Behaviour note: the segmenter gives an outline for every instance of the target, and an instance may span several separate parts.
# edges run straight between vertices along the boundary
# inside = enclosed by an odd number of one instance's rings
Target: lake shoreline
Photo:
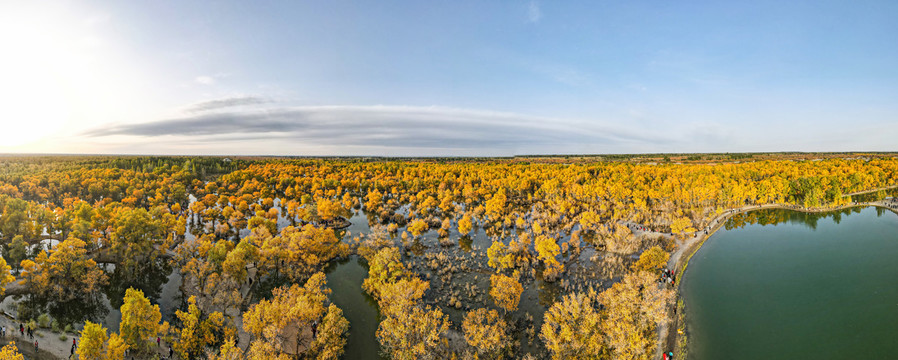
[[[898,215],[898,211],[885,204],[883,200],[867,202],[855,202],[835,207],[822,207],[808,208],[794,205],[776,204],[755,205],[734,209],[730,209],[710,220],[713,225],[709,227],[706,235],[701,230],[696,237],[687,239],[672,253],[668,263],[668,268],[673,269],[676,276],[676,282],[675,286],[676,294],[671,305],[677,310],[670,313],[665,332],[659,333],[659,340],[663,346],[658,349],[664,351],[675,351],[675,359],[688,359],[688,351],[686,341],[687,336],[679,336],[680,325],[678,322],[681,317],[684,321],[686,316],[681,316],[680,312],[685,311],[680,305],[682,300],[681,283],[690,260],[711,236],[715,234],[732,216],[759,210],[780,209],[806,213],[826,213],[859,207],[863,208],[870,207],[882,208]],[[656,357],[660,359],[660,351],[656,351]],[[895,186],[886,189],[896,188]]]

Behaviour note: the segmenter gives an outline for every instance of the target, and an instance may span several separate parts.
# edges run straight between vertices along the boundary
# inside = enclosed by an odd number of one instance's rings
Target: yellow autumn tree
[[[39,294],[61,302],[87,298],[99,294],[101,286],[107,282],[107,276],[103,270],[98,267],[95,261],[88,256],[84,241],[74,238],[70,238],[56,245],[48,257],[47,252],[42,251],[32,260],[22,260],[22,275],[32,294]]]
[[[243,352],[238,346],[237,348],[234,338],[228,338],[220,347],[218,353],[211,353],[211,352],[206,355],[207,360],[244,360]]]
[[[14,342],[12,342],[0,349],[0,359],[9,360],[25,360],[23,355],[18,352]]]
[[[84,328],[81,332],[80,339],[76,352],[81,360],[123,360],[125,352],[129,347],[118,334],[114,333],[111,336],[107,335],[107,329],[101,325],[86,321]]]
[[[507,312],[514,311],[517,309],[523,289],[522,285],[517,279],[501,274],[493,274],[490,278],[491,285],[489,292],[490,295],[498,306],[502,308]]]
[[[338,360],[342,356],[347,339],[348,332],[350,325],[343,315],[342,310],[334,304],[330,304],[326,313],[318,326],[317,335],[310,349],[309,353],[314,355],[316,359],[325,360]]]
[[[471,231],[473,227],[472,220],[469,214],[465,214],[458,222],[458,230],[460,234],[464,236],[468,235]]]
[[[500,358],[509,345],[507,332],[508,326],[504,319],[500,317],[497,311],[484,308],[480,308],[467,313],[464,319],[462,326],[466,342],[475,349],[476,354],[480,357],[490,359]]]
[[[654,274],[646,272],[639,272],[626,275],[621,281],[599,295],[600,302],[605,306],[603,328],[606,335],[606,343],[614,359],[647,359],[654,353],[656,342],[656,331],[658,327],[668,316],[668,304],[672,301],[674,294],[672,290],[657,285]]]
[[[499,219],[506,211],[506,203],[507,199],[506,194],[506,189],[503,187],[498,190],[485,204],[485,211],[490,221],[495,221]]]
[[[145,352],[149,350],[150,346],[157,336],[161,318],[161,314],[158,305],[152,305],[141,290],[130,288],[126,290],[121,311],[121,319],[119,333],[131,349]]]
[[[206,347],[217,342],[216,334],[224,332],[224,317],[222,313],[218,312],[214,312],[207,314],[201,311],[197,305],[195,296],[191,296],[188,300],[188,310],[185,312],[177,309],[175,315],[181,322],[181,329],[173,329],[175,337],[173,347],[181,359],[191,359],[202,355]]]
[[[271,300],[263,300],[251,307],[243,316],[244,330],[253,335],[252,348],[265,349],[275,356],[282,354],[293,356],[298,355],[319,359],[337,359],[342,355],[349,326],[340,309],[329,302],[327,295],[330,291],[326,286],[325,274],[319,272],[315,274],[301,287],[295,284],[288,288],[284,287],[274,289]]]
[[[2,295],[5,291],[6,286],[11,283],[15,281],[15,279],[11,274],[11,268],[3,257],[0,257],[0,295]]]
[[[679,217],[674,219],[670,226],[672,233],[679,235],[684,235],[687,233],[695,232],[696,231],[691,222],[688,218],[684,217]]]
[[[601,316],[596,306],[594,297],[587,294],[577,293],[564,296],[561,301],[554,303],[545,314],[540,336],[554,359],[600,359],[604,358],[604,352]]]
[[[670,255],[658,246],[653,246],[653,247],[643,252],[637,261],[633,263],[633,269],[637,271],[645,271],[654,272],[664,267],[669,259]]]
[[[421,305],[420,300],[430,284],[417,278],[411,278],[384,285],[380,294],[379,304],[384,316],[375,335],[385,353],[389,354],[391,358],[407,360],[418,359],[442,359],[447,356],[449,319],[440,309]]]
[[[109,338],[107,342],[106,348],[107,360],[124,360],[126,351],[130,348],[125,341],[120,335],[116,333],[112,333]]]
[[[496,269],[497,272],[507,269],[511,269],[515,267],[516,263],[516,254],[511,251],[507,245],[500,240],[495,240],[487,250],[488,260],[488,265]]]
[[[363,282],[362,286],[364,290],[373,296],[379,296],[380,290],[385,284],[389,284],[395,282],[406,273],[405,267],[401,260],[401,256],[398,250],[394,247],[386,247],[379,250],[372,258],[368,260],[369,267],[368,276]]]
[[[373,212],[378,211],[383,201],[383,194],[376,189],[372,189],[374,190],[369,191],[366,196],[365,209],[368,211]]]
[[[542,235],[536,237],[535,242],[535,247],[539,256],[539,258],[544,264],[543,276],[546,281],[553,281],[559,277],[560,277],[564,269],[564,265],[557,260],[557,257],[560,253],[560,248],[555,240],[555,239]]]
[[[311,224],[307,224],[301,228],[289,227],[284,228],[279,235],[281,239],[278,243],[284,247],[282,257],[285,263],[281,270],[287,276],[296,281],[306,278],[319,269],[321,265],[334,258],[348,255],[348,246],[339,239],[331,228],[317,227]]]
[[[420,219],[415,219],[410,223],[408,227],[408,231],[415,237],[417,237],[424,233],[428,229],[428,225],[424,220]]]
[[[348,210],[343,207],[340,201],[335,201],[328,198],[318,198],[316,201],[316,209],[318,217],[324,222],[328,223],[335,219],[342,217],[348,214]]]

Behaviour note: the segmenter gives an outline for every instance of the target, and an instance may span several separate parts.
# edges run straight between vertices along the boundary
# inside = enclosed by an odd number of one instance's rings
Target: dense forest
[[[770,204],[803,209],[827,209],[875,199],[898,183],[898,158],[887,154],[848,154],[815,159],[778,159],[770,156],[729,154],[643,161],[630,158],[422,159],[311,159],[194,157],[0,156],[0,236],[2,247],[0,286],[19,323],[79,339],[75,353],[82,359],[150,358],[169,355],[157,348],[157,337],[169,345],[178,359],[339,359],[343,353],[352,324],[334,302],[324,271],[343,259],[357,258],[369,271],[360,289],[376,303],[380,318],[375,336],[383,356],[396,359],[480,358],[647,359],[659,352],[659,331],[672,316],[675,288],[658,282],[658,274],[682,240],[708,228],[717,217],[731,209]],[[177,309],[166,317],[158,304],[162,283],[172,270],[182,278]],[[537,291],[546,310],[538,313],[519,308],[524,290],[535,286],[553,290]],[[101,308],[107,302],[121,312],[120,328],[106,329],[98,312],[71,310]],[[370,231],[353,234],[345,228],[361,219]],[[862,201],[847,194],[872,191]],[[7,346],[0,354],[14,354],[17,349]],[[742,216],[743,222],[766,221]]]

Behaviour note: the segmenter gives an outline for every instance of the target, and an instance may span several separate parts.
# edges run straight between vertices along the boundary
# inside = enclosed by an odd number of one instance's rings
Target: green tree
[[[24,238],[20,235],[16,235],[9,246],[9,250],[8,255],[9,261],[12,265],[17,271],[21,268],[20,263],[27,258],[28,253],[27,248],[28,244],[24,240]]]
[[[2,217],[0,217],[0,230],[5,240],[10,240],[17,235],[24,235],[29,232],[27,227],[28,221],[28,216],[27,212],[29,203],[24,200],[16,198],[12,198],[7,201],[3,209]]]
[[[157,242],[161,242],[165,236],[165,232],[163,226],[151,216],[147,210],[140,208],[135,209],[125,209],[114,218],[114,229],[111,235],[113,251],[120,257],[121,261],[117,267],[117,271],[124,271],[136,275],[143,267],[154,259],[158,252],[154,247]]]

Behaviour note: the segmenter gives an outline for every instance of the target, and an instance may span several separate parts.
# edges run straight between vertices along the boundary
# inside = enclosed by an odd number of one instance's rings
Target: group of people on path
[[[659,281],[660,282],[671,284],[671,285],[675,283],[675,276],[676,276],[672,270],[668,269],[664,268],[666,269],[662,269],[661,274]]]
[[[636,224],[629,224],[628,227],[629,227],[631,231],[637,230],[642,231],[652,231],[642,225]]]
[[[660,282],[667,283],[673,285],[673,283],[677,281],[676,280],[677,274],[674,274],[673,270],[667,269],[661,269],[661,278],[657,280]]]
[[[889,208],[894,210],[898,210],[898,198],[892,198],[884,200],[884,205]]]
[[[30,328],[25,327],[24,324],[19,323],[19,328],[20,336],[24,338],[27,333],[28,340],[34,340],[34,351],[37,353],[39,349],[39,345],[38,341],[34,337],[34,330]],[[0,336],[6,339],[8,328],[4,325],[0,327]]]

